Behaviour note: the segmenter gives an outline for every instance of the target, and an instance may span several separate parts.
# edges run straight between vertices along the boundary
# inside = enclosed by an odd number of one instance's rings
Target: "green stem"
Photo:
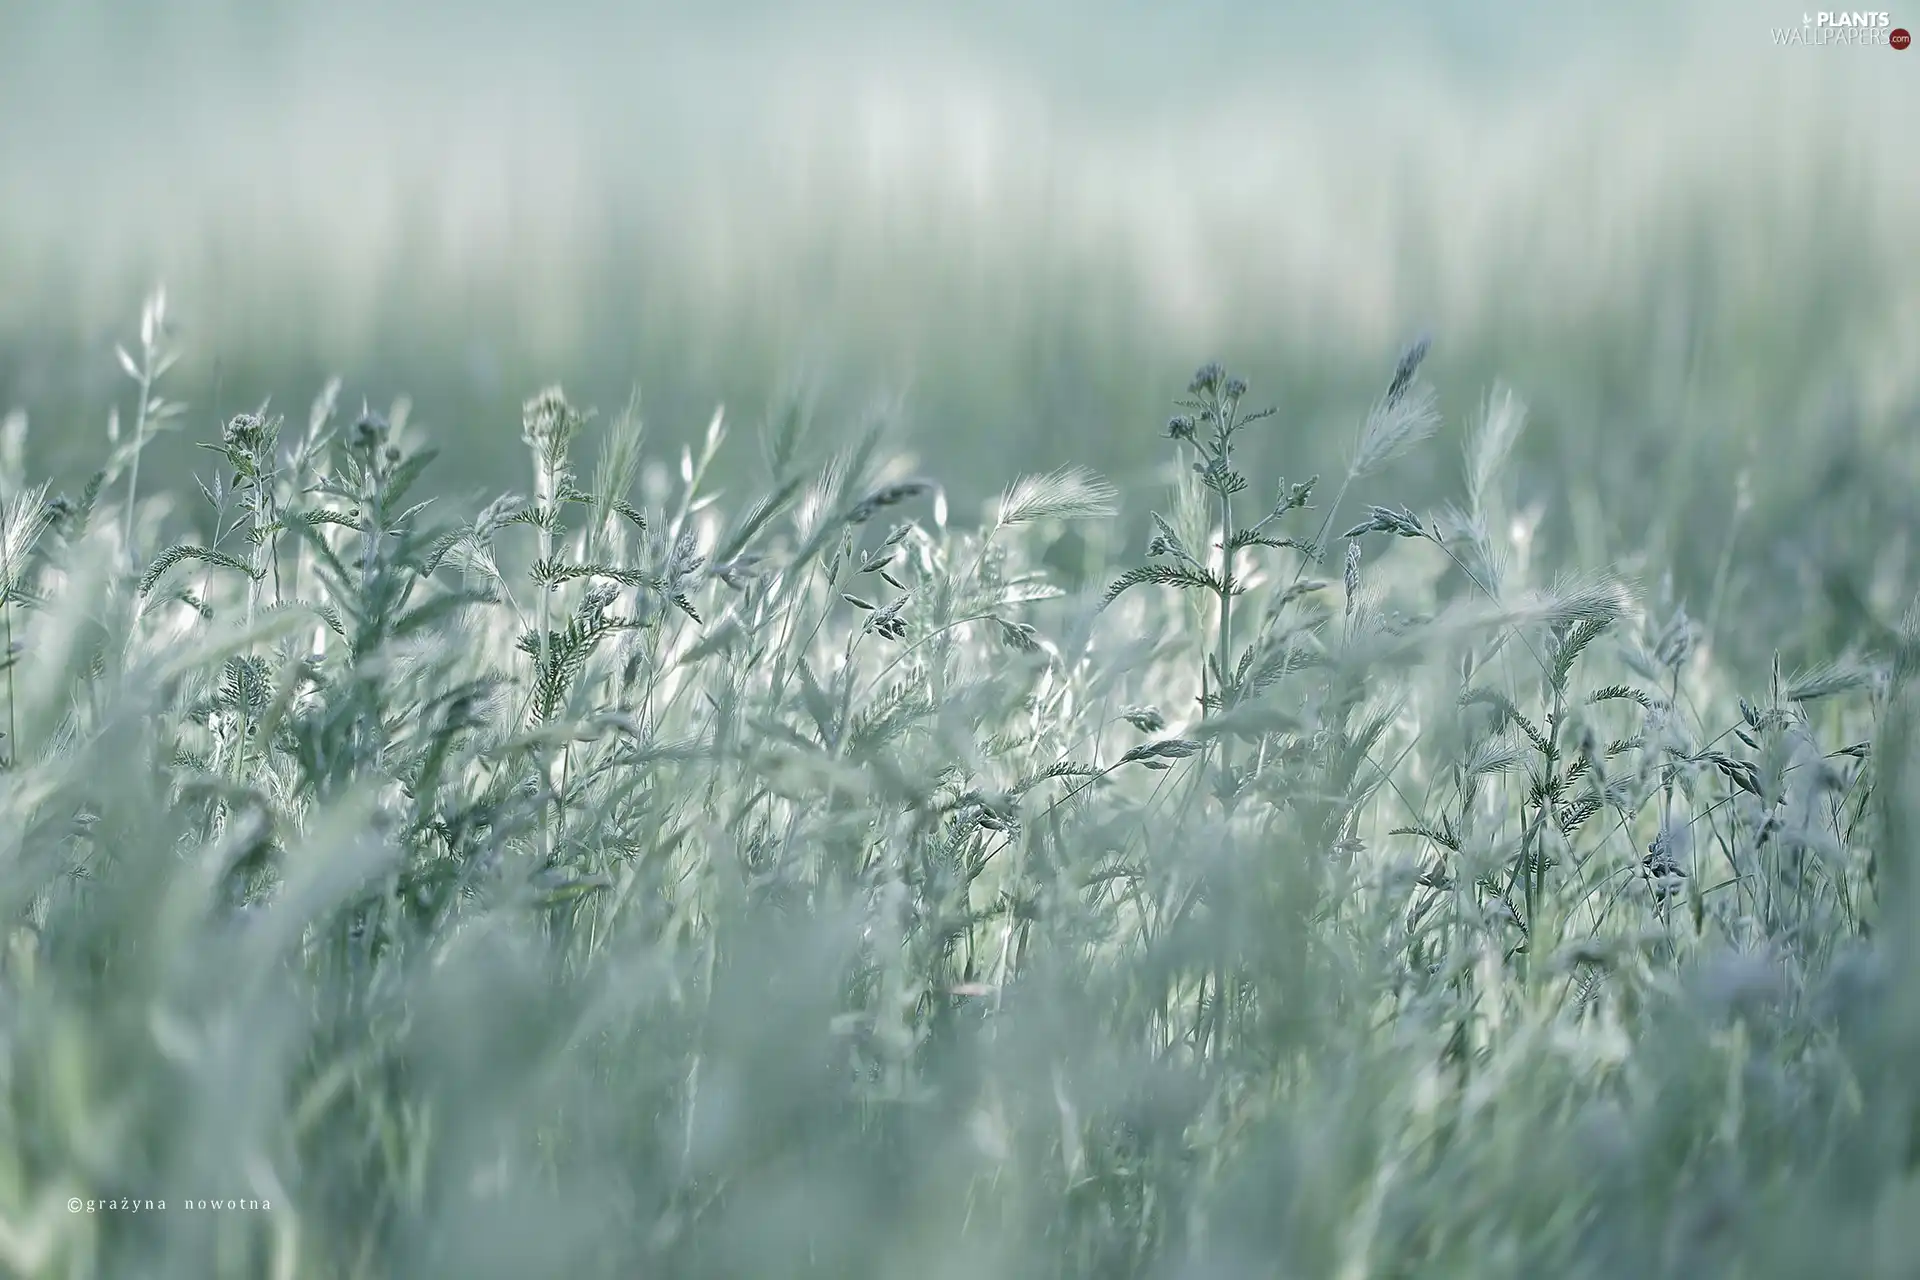
[[[1220,497],[1221,543],[1223,553],[1219,597],[1219,623],[1215,649],[1216,676],[1220,684],[1215,694],[1221,711],[1227,710],[1227,688],[1230,677],[1232,646],[1231,636],[1234,557],[1232,546],[1233,527],[1231,494],[1224,487]],[[1232,766],[1232,745],[1228,736],[1220,739],[1220,768],[1230,774]],[[1203,718],[1209,713],[1203,705]]]
[[[543,454],[538,461],[538,499],[543,509],[541,521],[536,527],[540,562],[544,565],[552,561],[552,527],[559,514],[558,488],[553,461]],[[552,661],[550,636],[553,582],[541,582],[538,618],[538,667],[534,697],[539,698],[538,682],[546,678]],[[551,806],[543,803],[541,807],[542,864],[551,864],[554,848]],[[540,752],[543,786],[551,786],[550,764]]]
[[[152,381],[152,350],[144,349],[140,383],[140,393],[133,436],[133,450],[129,473],[125,516],[126,534],[130,559],[133,567],[138,568],[138,553],[135,537],[136,498],[140,464],[144,448]]]
[[[17,696],[14,671],[15,661],[11,599],[12,579],[10,571],[3,585],[8,594],[0,599],[0,621],[4,626],[4,648],[0,650],[0,660],[7,662],[8,702],[8,715],[4,754],[0,754],[0,767],[11,767],[18,754],[16,711]]]

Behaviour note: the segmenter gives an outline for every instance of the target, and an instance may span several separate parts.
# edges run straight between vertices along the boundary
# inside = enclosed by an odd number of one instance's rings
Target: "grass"
[[[9,929],[0,1004],[0,1259],[19,1276],[1330,1276],[1901,1275],[1913,1255],[1920,971],[1911,741],[1920,621],[1862,628],[1843,659],[1740,687],[1659,573],[1558,575],[1534,554],[1508,462],[1527,419],[1518,395],[1496,390],[1472,419],[1456,498],[1418,511],[1370,488],[1438,425],[1417,342],[1363,415],[1337,489],[1251,471],[1242,442],[1286,427],[1235,374],[1203,367],[1162,434],[1180,466],[1150,522],[1121,514],[1119,490],[1083,466],[1015,478],[978,523],[954,518],[941,485],[895,464],[882,432],[827,449],[803,412],[774,415],[746,451],[719,414],[668,485],[641,492],[648,445],[636,405],[611,418],[589,463],[585,412],[552,388],[524,407],[528,492],[458,508],[419,499],[435,452],[403,415],[341,414],[337,383],[295,424],[264,409],[230,419],[199,492],[206,538],[167,544],[180,519],[137,485],[172,347],[158,302],[124,363],[139,395],[135,429],[76,499],[27,482],[17,417],[0,452],[7,719],[0,796],[0,885]],[[1068,591],[1048,558],[1071,529],[1105,576]],[[710,487],[727,453],[762,482],[752,501]],[[1714,602],[1715,627],[1743,625],[1739,598]],[[1117,546],[1151,523],[1144,559]]]
[[[516,433],[468,426],[513,420],[528,390],[559,379],[581,400],[615,409],[639,380],[661,460],[698,441],[716,395],[740,421],[756,420],[793,377],[815,385],[823,422],[856,415],[874,390],[903,390],[911,412],[893,446],[917,454],[969,514],[1015,473],[1091,464],[1133,493],[1162,457],[1151,433],[1130,429],[1207,355],[1224,359],[1288,407],[1281,429],[1247,435],[1240,453],[1257,474],[1339,474],[1338,431],[1417,325],[1445,335],[1433,374],[1450,433],[1497,377],[1524,387],[1535,412],[1511,474],[1544,509],[1536,545],[1555,564],[1641,551],[1703,610],[1728,544],[1737,473],[1747,469],[1752,508],[1737,526],[1728,591],[1748,598],[1748,626],[1719,628],[1715,647],[1762,679],[1773,648],[1810,660],[1825,608],[1767,581],[1808,561],[1846,571],[1869,596],[1879,554],[1914,536],[1917,287],[1902,261],[1920,189],[1876,122],[1916,118],[1915,81],[1886,50],[1780,50],[1752,5],[1616,6],[1591,22],[1506,1],[1447,18],[1402,3],[1369,21],[1226,2],[1163,15],[1063,3],[908,17],[870,5],[743,6],[696,16],[576,0],[567,18],[460,6],[289,6],[248,19],[184,0],[131,32],[119,6],[78,0],[17,15],[0,113],[57,115],[63,126],[0,139],[12,199],[0,211],[0,390],[33,413],[32,471],[75,489],[98,463],[96,423],[134,408],[110,352],[151,279],[176,286],[186,354],[165,385],[199,412],[203,439],[236,407],[305,405],[337,370],[379,406],[406,391],[448,452],[426,477],[429,493],[498,487],[518,463]],[[1448,499],[1452,466],[1408,465],[1389,478],[1396,500],[1428,508]],[[168,439],[142,461],[142,485],[191,494],[193,452]],[[233,67],[280,88],[234,113]],[[1167,65],[1169,50],[1205,46],[1205,86]],[[756,480],[729,450],[712,478],[735,494]],[[316,68],[356,67],[350,90]]]

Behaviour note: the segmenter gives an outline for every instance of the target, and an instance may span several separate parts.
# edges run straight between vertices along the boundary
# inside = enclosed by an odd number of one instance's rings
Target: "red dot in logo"
[[[1908,30],[1904,28],[1896,28],[1889,33],[1889,43],[1894,50],[1904,50],[1908,48],[1911,42],[1911,36]]]

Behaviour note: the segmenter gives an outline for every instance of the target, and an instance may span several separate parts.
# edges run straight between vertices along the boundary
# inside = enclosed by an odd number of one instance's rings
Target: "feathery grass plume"
[[[1433,435],[1440,423],[1435,392],[1429,386],[1410,387],[1396,371],[1394,387],[1367,414],[1349,466],[1349,474],[1352,479],[1366,478],[1394,459]],[[1406,379],[1411,382],[1412,370],[1403,364]]]
[[[1505,464],[1525,424],[1527,408],[1511,388],[1498,385],[1489,395],[1475,424],[1471,427],[1465,448],[1468,514],[1477,519],[1484,519],[1487,512],[1486,499],[1494,478]]]
[[[1529,623],[1551,627],[1564,627],[1587,623],[1609,624],[1623,617],[1632,604],[1632,596],[1625,583],[1607,575],[1598,573],[1564,574],[1546,588],[1527,593],[1509,606],[1508,615],[1517,626]]]
[[[868,421],[854,442],[833,451],[803,495],[797,512],[804,553],[798,558],[805,561],[842,533],[842,527],[868,489],[879,485],[883,464],[878,456],[886,425],[881,420]]]
[[[586,543],[586,557],[589,561],[622,555],[626,549],[621,537],[623,521],[644,532],[647,524],[644,514],[632,504],[629,497],[639,476],[645,431],[640,392],[636,386],[623,410],[616,416],[599,455],[590,488],[598,510]]]
[[[45,534],[52,527],[56,513],[48,498],[49,485],[43,483],[11,492],[0,509],[0,600],[10,603],[25,602],[28,593],[27,578],[30,566]]]
[[[1341,483],[1313,538],[1314,558],[1319,559],[1352,485],[1432,434],[1439,424],[1431,389],[1415,389],[1413,379],[1431,344],[1424,335],[1408,346],[1398,361],[1386,394],[1372,407],[1364,421]]]
[[[997,506],[994,528],[1000,530],[1042,520],[1088,520],[1110,518],[1117,510],[1118,491],[1110,482],[1082,467],[1064,467],[1050,473],[1023,477],[1004,492]]]
[[[1798,673],[1787,683],[1782,695],[1787,702],[1804,703],[1828,699],[1848,693],[1873,689],[1883,680],[1885,673],[1880,667],[1855,655],[1848,655]]]
[[[18,694],[14,680],[22,643],[16,623],[17,611],[38,601],[30,582],[32,564],[43,537],[53,524],[54,512],[46,497],[47,485],[16,489],[10,484],[8,493],[0,502],[0,669],[7,677],[7,713],[4,744],[0,744],[0,763],[10,762],[19,742]]]

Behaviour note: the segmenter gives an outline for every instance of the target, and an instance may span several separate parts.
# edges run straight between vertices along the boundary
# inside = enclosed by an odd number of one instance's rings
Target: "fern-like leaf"
[[[139,594],[144,597],[150,593],[164,575],[179,564],[191,560],[236,571],[256,580],[258,576],[248,563],[227,553],[209,548],[180,544],[167,549],[149,566],[140,583]]]
[[[1227,590],[1226,585],[1213,572],[1195,566],[1183,565],[1149,565],[1131,570],[1121,576],[1108,590],[1101,604],[1103,609],[1109,606],[1121,595],[1131,588],[1144,585],[1171,586],[1181,589],[1203,589],[1219,593]]]

